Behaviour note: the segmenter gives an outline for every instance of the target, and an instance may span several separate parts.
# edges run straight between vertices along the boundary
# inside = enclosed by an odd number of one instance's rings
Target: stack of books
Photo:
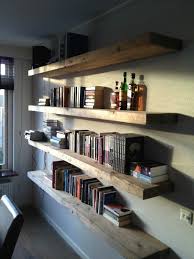
[[[96,86],[92,87],[86,87],[85,90],[85,97],[84,108],[89,108],[93,109],[94,108],[99,109],[104,108],[104,87],[99,86]]]
[[[43,96],[43,98],[39,98],[38,105],[41,106],[50,106],[50,98],[46,96]]]
[[[62,149],[69,149],[69,137],[70,131],[68,130],[64,130],[66,131],[56,131],[56,136],[52,136],[50,140],[50,142],[52,145]]]
[[[153,161],[143,161],[145,162],[134,163],[133,176],[139,179],[149,183],[154,184],[168,180],[168,175],[167,173],[168,165]]]
[[[51,106],[58,107],[69,107],[69,87],[63,86],[65,87],[56,87],[51,89],[50,98],[51,102]]]
[[[45,134],[47,138],[47,139],[51,139],[53,137],[51,136],[56,136],[57,131],[60,129],[59,124],[60,123],[56,120],[45,120],[43,123],[43,131]]]
[[[132,211],[127,208],[126,209],[123,205],[116,203],[105,204],[104,206],[104,209],[103,216],[114,224],[119,227],[123,227],[130,224],[132,221]]]

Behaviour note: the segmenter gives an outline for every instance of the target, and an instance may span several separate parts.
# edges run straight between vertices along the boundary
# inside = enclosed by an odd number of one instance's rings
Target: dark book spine
[[[85,97],[85,87],[81,87],[80,90],[80,108],[83,108],[84,106],[85,100],[84,95]]]
[[[53,99],[54,107],[58,106],[57,105],[57,88],[54,88],[53,91]]]

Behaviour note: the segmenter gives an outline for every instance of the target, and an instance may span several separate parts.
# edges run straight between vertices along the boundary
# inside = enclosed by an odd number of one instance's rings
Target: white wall
[[[158,197],[143,201],[134,196],[121,191],[120,194],[126,205],[133,209],[137,216],[136,221],[143,229],[169,246],[173,250],[169,258],[181,258],[190,259],[194,258],[193,244],[194,232],[194,226],[190,226],[179,220],[179,211],[182,206],[194,210],[193,200],[194,196],[194,164],[193,160],[194,140],[193,134],[194,98],[194,89],[193,85],[194,79],[193,71],[194,63],[194,54],[193,29],[194,17],[192,14],[194,7],[194,1],[173,0],[169,1],[140,0],[134,1],[131,4],[85,26],[78,29],[77,32],[88,32],[91,39],[91,49],[107,45],[121,39],[130,38],[147,31],[153,31],[181,38],[185,40],[185,46],[184,50],[178,53],[117,66],[114,66],[110,71],[107,69],[99,71],[96,74],[65,80],[63,82],[70,85],[101,85],[113,88],[116,80],[122,81],[122,71],[133,72],[139,74],[144,73],[148,89],[147,111],[152,112],[176,112],[182,114],[181,121],[176,125],[169,125],[166,127],[157,126],[153,127],[138,127],[130,125],[100,122],[72,118],[64,118],[59,116],[35,114],[35,127],[41,127],[43,117],[50,118],[56,118],[63,122],[65,128],[85,128],[99,132],[108,131],[133,132],[149,136],[154,140],[150,144],[150,155],[155,159],[168,163],[171,167],[170,172],[170,177],[174,184],[174,192]],[[47,92],[50,87],[55,84],[52,80],[48,82],[44,81],[39,77],[34,78],[34,101],[37,101],[37,96]],[[50,216],[55,221],[55,215],[50,211],[54,211],[58,206],[53,201],[50,208],[46,210],[48,200],[44,199],[41,200],[43,208]],[[37,167],[44,167],[40,151],[35,152]],[[81,249],[90,255],[90,250],[87,243],[82,243]],[[69,237],[80,244],[74,237],[76,229],[68,232]],[[62,228],[66,224],[65,221],[56,219],[56,224]],[[111,258],[111,251],[107,247],[106,256],[97,258]],[[160,143],[161,146],[159,150],[158,145],[153,143]],[[60,213],[67,213],[66,211],[61,209]],[[96,244],[100,243],[100,238]],[[94,254],[97,252],[95,248]]]
[[[32,91],[31,78],[27,77],[27,72],[31,67],[31,48],[18,47],[5,45],[0,45],[0,56],[14,57],[15,73],[14,83],[13,102],[13,129],[9,129],[10,134],[13,134],[13,168],[19,175],[18,177],[14,177],[13,181],[15,186],[15,192],[14,199],[18,206],[22,206],[31,203],[31,197],[32,191],[31,189],[32,185],[27,179],[26,172],[32,168],[32,148],[27,145],[27,141],[24,138],[24,131],[31,128],[32,119],[31,115],[28,111],[28,104],[31,103],[32,97]]]

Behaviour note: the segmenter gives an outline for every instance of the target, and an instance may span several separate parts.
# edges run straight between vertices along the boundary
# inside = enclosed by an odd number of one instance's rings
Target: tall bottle
[[[147,92],[147,88],[144,82],[144,75],[140,75],[139,77],[138,88],[137,103],[137,110],[140,111],[144,111],[146,110],[146,106]]]
[[[128,104],[128,109],[136,111],[137,109],[137,101],[138,91],[138,87],[135,82],[135,73],[131,73],[131,81],[129,85],[129,88],[131,92],[131,101],[129,105]]]
[[[126,110],[127,108],[127,95],[128,89],[127,80],[126,76],[127,78],[127,72],[124,72],[123,75],[124,76],[124,80],[121,86],[120,91],[119,98],[120,110]]]
[[[118,85],[119,83],[118,81],[114,82],[116,83],[115,88],[113,93],[112,91],[110,98],[111,96],[111,109],[119,109],[119,89]]]

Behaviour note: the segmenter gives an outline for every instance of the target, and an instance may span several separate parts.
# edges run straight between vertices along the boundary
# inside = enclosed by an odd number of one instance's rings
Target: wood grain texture
[[[59,78],[70,75],[73,73],[78,73],[91,70],[105,67],[116,64],[157,56],[169,53],[174,52],[181,49],[182,45],[181,40],[176,39],[168,37],[155,33],[146,33],[134,40],[119,43],[107,48],[97,49],[99,50],[92,51],[58,62],[28,71],[28,76],[34,76],[32,75],[42,74],[46,77],[51,78]]]
[[[43,190],[47,193],[58,202],[62,205],[71,209],[72,213],[76,214],[91,230],[99,232],[104,236],[111,246],[118,250],[119,253],[125,258],[131,259],[144,258],[151,257],[157,255],[165,255],[168,251],[168,247],[156,239],[147,234],[139,229],[135,227],[131,227],[121,228],[117,227],[100,215],[96,214],[92,207],[83,203],[79,200],[69,194],[62,191],[57,191],[51,187],[51,182],[45,178],[45,171],[32,171],[28,173],[28,177]]]
[[[142,111],[120,111],[104,109],[95,109],[75,108],[55,107],[47,106],[43,106],[29,105],[28,108],[29,111],[41,112],[45,113],[62,115],[72,117],[82,118],[95,120],[108,121],[120,123],[126,123],[130,124],[143,125],[155,123],[165,124],[169,123],[173,123],[173,124],[177,122],[177,114],[173,113],[149,113]]]
[[[28,144],[32,146],[52,155],[57,158],[64,160],[80,168],[90,176],[98,178],[103,184],[108,185],[113,185],[116,189],[124,191],[132,194],[137,196],[142,199],[146,199],[154,197],[170,191],[172,190],[172,184],[168,181],[163,182],[158,184],[152,184],[146,183],[135,178],[135,177],[119,173],[103,165],[99,164],[94,160],[88,157],[78,154],[66,149],[60,149],[56,147],[53,147],[50,143],[46,142],[37,142],[28,140]]]

